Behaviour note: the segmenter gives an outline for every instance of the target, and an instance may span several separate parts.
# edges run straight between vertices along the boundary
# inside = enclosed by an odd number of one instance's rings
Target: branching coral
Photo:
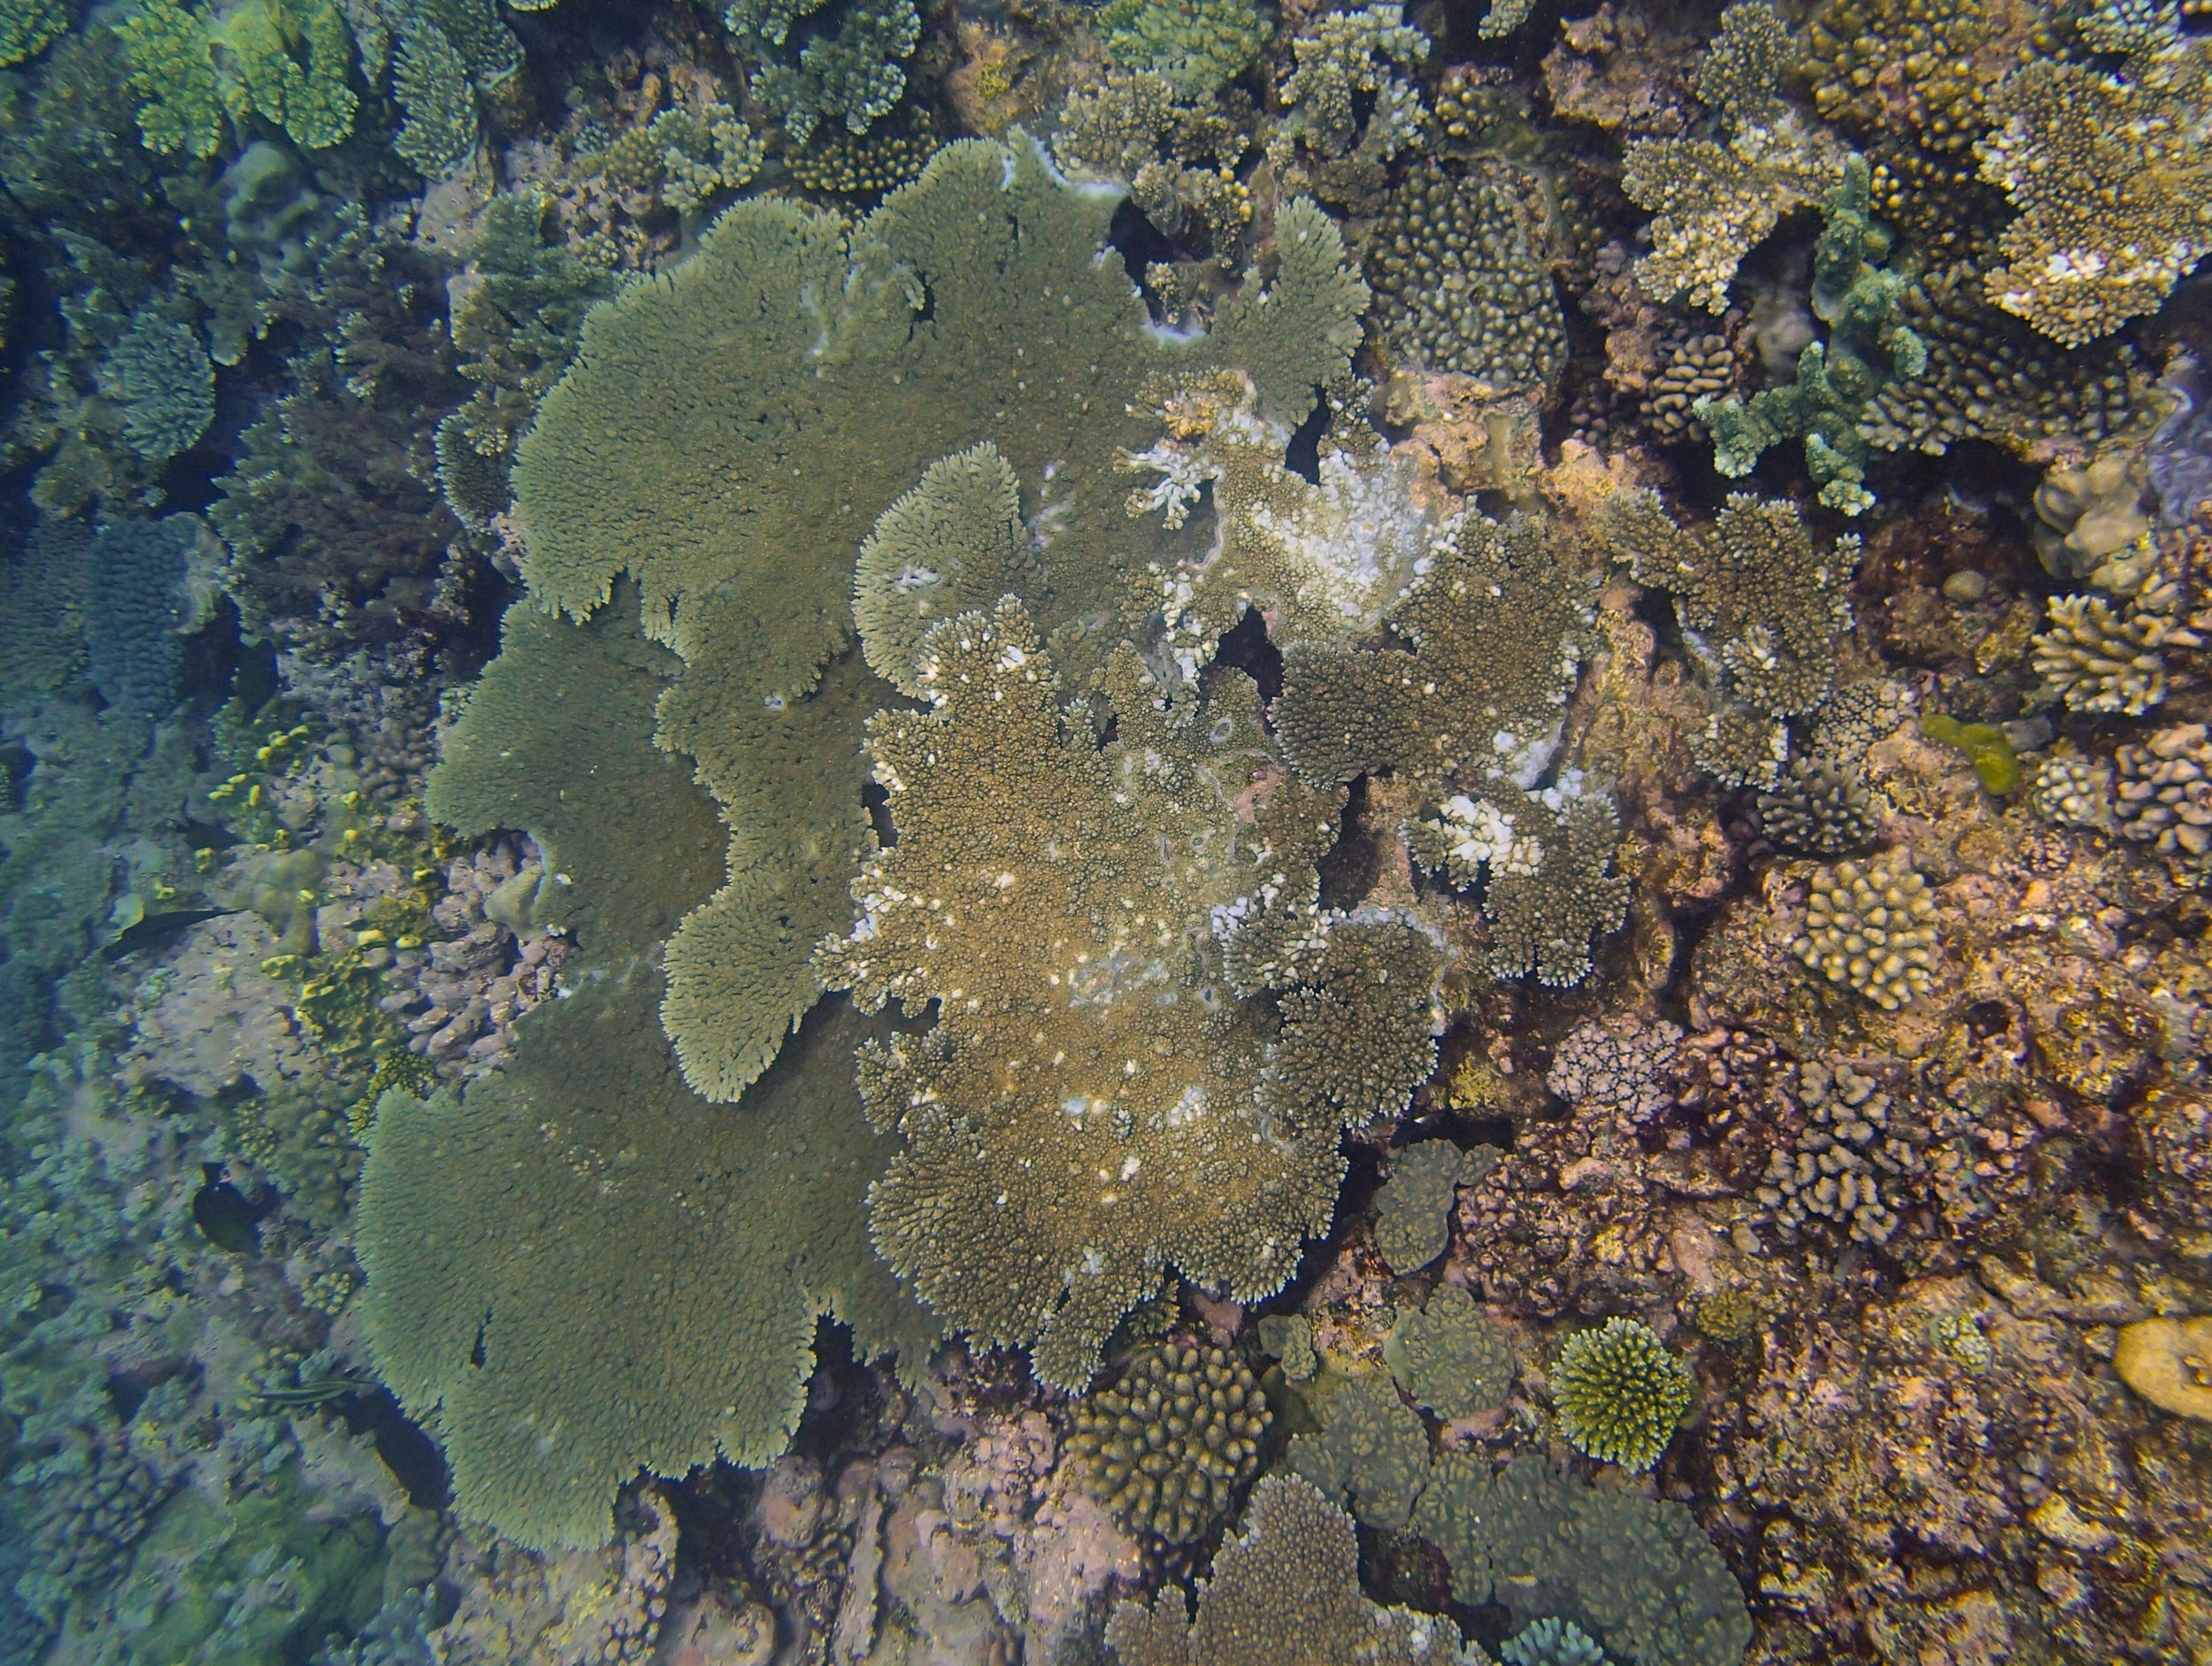
[[[1632,1471],[1647,1470],[1655,1463],[1695,1397],[1690,1370],[1646,1325],[1617,1317],[1570,1338],[1551,1370],[1550,1385],[1563,1434],[1573,1447],[1602,1463],[1613,1463]]]
[[[1792,1242],[1825,1232],[1840,1243],[1878,1245],[1887,1241],[1900,1225],[1899,1206],[1907,1201],[1899,1189],[1924,1171],[1919,1148],[1927,1136],[1911,1123],[1879,1080],[1842,1062],[1810,1062],[1796,1068],[1782,1091],[1802,1109],[1805,1123],[1790,1148],[1773,1150],[1755,1193],[1763,1218]],[[1893,1195],[1883,1196],[1886,1182]]]
[[[142,316],[112,347],[102,372],[103,391],[123,407],[122,433],[127,444],[150,461],[161,462],[189,449],[207,429],[214,411],[214,372],[197,334],[186,325],[150,314]]]
[[[1252,0],[1110,0],[1099,12],[1096,25],[1111,61],[1120,68],[1156,72],[1187,95],[1210,96],[1242,73],[1265,48],[1271,31]]]
[[[1379,1608],[1362,1596],[1357,1574],[1358,1547],[1351,1519],[1304,1481],[1278,1477],[1263,1481],[1254,1493],[1242,1532],[1217,1554],[1211,1578],[1200,1585],[1194,1616],[1185,1614],[1179,1590],[1116,1608],[1105,1638],[1124,1666],[1335,1666],[1356,1660],[1364,1666],[1440,1666],[1458,1654],[1457,1634],[1448,1621],[1401,1608]]]
[[[1286,113],[1270,142],[1270,156],[1279,172],[1309,181],[1313,188],[1331,201],[1355,201],[1380,190],[1388,160],[1417,142],[1426,118],[1417,89],[1400,71],[1411,69],[1427,58],[1431,44],[1425,35],[1404,23],[1400,4],[1377,3],[1357,11],[1324,13],[1292,42],[1294,66],[1279,88]]]
[[[1786,744],[1779,719],[1811,712],[1826,699],[1834,676],[1836,644],[1850,621],[1848,589],[1858,551],[1857,539],[1844,537],[1827,549],[1814,542],[1792,504],[1732,494],[1714,523],[1693,531],[1676,526],[1654,493],[1626,493],[1607,505],[1601,518],[1601,536],[1640,582],[1670,590],[1690,646],[1716,680],[1724,703],[1698,761],[1730,784],[1770,785]]]
[[[1905,279],[1873,265],[1887,257],[1890,235],[1870,218],[1868,166],[1855,156],[1847,161],[1839,189],[1823,204],[1824,227],[1816,247],[1811,302],[1813,312],[1832,330],[1828,342],[1809,343],[1800,355],[1793,383],[1757,393],[1747,403],[1700,398],[1691,409],[1714,435],[1716,468],[1730,479],[1748,473],[1766,449],[1786,437],[1801,437],[1809,473],[1824,503],[1845,514],[1859,514],[1875,501],[1863,484],[1868,447],[1859,424],[1875,393],[1888,380],[1916,378],[1927,368],[1926,345],[1901,321]]]
[[[1179,89],[1169,76],[1148,70],[1112,70],[1093,85],[1071,91],[1053,142],[1057,165],[1075,178],[1118,180],[1129,188],[1133,200],[1156,229],[1171,237],[1181,232],[1187,218],[1203,226],[1217,261],[1233,265],[1253,213],[1250,193],[1234,170],[1251,143],[1247,129],[1210,100],[1200,100]]]
[[[1637,282],[1653,299],[1667,303],[1681,296],[1717,314],[1726,309],[1726,292],[1742,257],[1766,237],[1784,213],[1829,199],[1841,184],[1847,153],[1832,136],[1801,124],[1776,95],[1776,81],[1793,55],[1786,50],[1786,34],[1763,0],[1750,0],[1724,14],[1723,27],[1696,79],[1697,90],[1716,113],[1723,137],[1650,137],[1632,142],[1624,152],[1621,188],[1634,203],[1653,212],[1653,250],[1636,263]]]
[[[1248,1301],[1281,1286],[1298,1242],[1327,1223],[1341,1168],[1338,1132],[1398,1106],[1432,1064],[1437,947],[1410,921],[1317,914],[1314,861],[1332,838],[1338,791],[1304,787],[1278,764],[1259,729],[1256,695],[1240,676],[1218,679],[1202,704],[1154,687],[1125,649],[1108,668],[1115,739],[1103,747],[1059,711],[1060,688],[1024,610],[1010,600],[936,628],[921,666],[935,710],[872,721],[868,747],[898,830],[898,843],[872,856],[856,887],[859,925],[823,949],[824,974],[872,1010],[895,994],[910,1012],[938,1002],[938,1028],[874,1052],[863,1077],[872,1111],[908,1141],[873,1197],[876,1240],[895,1266],[949,1323],[992,1342],[1027,1342],[1046,1380],[1079,1385],[1095,1370],[1099,1344],[1168,1264]]]
[[[859,725],[882,692],[847,667],[825,675],[850,641],[851,558],[873,521],[935,461],[990,438],[1033,496],[1047,630],[1076,624],[1064,648],[1071,673],[1090,677],[1114,641],[1131,575],[1148,558],[1171,568],[1203,548],[1194,529],[1133,531],[1120,504],[1120,459],[1144,443],[1146,420],[1129,407],[1149,374],[1173,367],[1238,365],[1255,384],[1259,414],[1287,434],[1310,407],[1315,386],[1347,361],[1365,290],[1343,271],[1341,242],[1317,211],[1285,210],[1274,282],[1225,299],[1209,337],[1184,342],[1155,335],[1119,268],[1097,259],[1114,199],[1057,183],[1033,149],[972,142],[942,150],[922,179],[856,226],[778,200],[739,203],[665,282],[629,289],[588,320],[578,365],[547,396],[513,471],[529,551],[525,575],[539,602],[580,616],[603,604],[616,574],[635,572],[649,631],[676,647],[686,667],[662,714],[663,739],[693,752],[732,829],[729,883],[672,944],[669,1022],[694,1086],[718,1098],[742,1090],[819,991],[807,958],[815,941],[849,924],[848,887],[871,838],[860,803]]]
[[[2078,346],[2156,309],[2212,245],[2212,171],[2204,159],[2212,128],[2212,54],[2200,40],[2175,34],[2158,35],[2117,73],[2054,58],[2035,58],[2010,74],[1989,100],[1993,129],[1978,148],[1983,180],[2005,190],[2020,213],[1998,242],[2002,261],[1985,274],[1991,300],[2066,346]]]
[[[2194,649],[2204,645],[2195,620],[2178,613],[2179,597],[2170,586],[2158,585],[2116,606],[2105,595],[2092,593],[2051,597],[2047,604],[2050,628],[2034,637],[2032,662],[2047,693],[2077,711],[2139,716],[2164,700],[2169,683],[2168,652]]]
[[[813,34],[793,58],[772,58],[755,72],[749,86],[753,100],[782,123],[794,145],[804,145],[825,122],[838,121],[851,134],[862,134],[897,104],[907,86],[906,65],[920,38],[922,24],[912,0],[850,0],[839,10],[835,28]],[[764,36],[771,43],[780,44],[785,35],[779,29]],[[799,14],[817,12],[820,0],[795,9]],[[740,38],[757,43],[764,35],[740,32]],[[733,28],[741,7],[732,6]]]
[[[350,78],[354,51],[351,32],[336,0],[253,0],[218,18],[185,11],[180,0],[141,0],[141,5],[118,27],[127,49],[132,88],[146,101],[139,119],[149,147],[208,157],[221,145],[223,111],[242,125],[255,117],[280,128],[303,149],[326,149],[350,134],[358,103]]]
[[[2144,741],[2122,746],[2116,757],[2117,778],[2106,814],[2123,837],[2199,869],[2212,866],[2212,744],[2204,724],[2177,725],[2154,732]]]

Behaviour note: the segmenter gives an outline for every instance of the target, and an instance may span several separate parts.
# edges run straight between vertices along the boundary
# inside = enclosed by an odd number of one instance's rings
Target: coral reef
[[[1112,481],[1137,433],[1124,407],[1149,372],[1199,356],[1248,369],[1269,420],[1295,419],[1352,343],[1335,309],[1356,310],[1364,294],[1342,292],[1334,230],[1286,255],[1275,288],[1222,306],[1213,333],[1194,351],[1147,334],[1141,303],[1094,258],[1111,202],[1055,183],[1037,154],[977,142],[942,150],[923,179],[850,231],[842,221],[768,199],[739,204],[667,284],[629,290],[588,322],[579,364],[548,395],[515,460],[518,512],[530,546],[526,578],[541,602],[580,615],[601,607],[618,572],[635,573],[643,617],[689,665],[662,709],[663,739],[693,754],[733,829],[727,882],[671,945],[668,1025],[695,1087],[727,1099],[759,1073],[820,989],[808,959],[816,940],[849,925],[847,892],[871,838],[859,798],[858,731],[877,696],[846,660],[849,563],[871,523],[933,462],[989,432],[1027,491],[1055,482],[1053,538],[1041,578],[1055,603],[1046,629],[1119,605],[1123,573],[1141,562]],[[848,296],[833,363],[816,363],[815,296]],[[820,448],[869,459],[869,479],[795,467],[785,457]],[[928,328],[913,330],[921,288],[886,290],[864,274],[912,262],[927,284]],[[1094,631],[1072,669],[1088,676],[1112,633]],[[1171,565],[1187,542],[1161,528],[1152,551]],[[747,434],[734,463],[720,437]]]
[[[1133,1531],[1178,1544],[1199,1540],[1226,1518],[1240,1492],[1258,1471],[1261,1446],[1271,1417],[1256,1380],[1243,1363],[1223,1348],[1171,1342],[1138,1351],[1111,1386],[1094,1387],[1078,1402],[1066,1450],[1086,1467],[1090,1489]]]
[[[1194,1616],[1184,1613],[1179,1593],[1117,1608],[1105,1639],[1125,1666],[1260,1666],[1261,1662],[1304,1666],[1355,1659],[1381,1666],[1407,1666],[1457,1653],[1450,1621],[1400,1608],[1379,1608],[1359,1594],[1356,1547],[1351,1520],[1302,1480],[1271,1477],[1256,1489],[1242,1532],[1217,1555],[1213,1578],[1199,1588]]]
[[[940,7],[909,0],[0,0],[0,1664],[295,1666],[1365,1660],[1523,1666],[2167,1662],[2206,1654],[2212,1037],[2212,574],[2208,0],[1846,0],[1569,9],[1185,0]]]
[[[1631,1471],[1647,1470],[1655,1463],[1695,1397],[1690,1369],[1647,1328],[1634,1321],[1617,1317],[1571,1337],[1550,1370],[1549,1382],[1562,1433],[1575,1448],[1602,1463],[1616,1463]]]
[[[1114,738],[1103,746],[1063,725],[1056,675],[1025,611],[1009,597],[991,615],[964,614],[925,638],[922,672],[934,707],[872,719],[867,744],[899,837],[868,859],[853,890],[860,924],[822,950],[824,977],[872,1011],[895,994],[911,1014],[937,1002],[937,1029],[870,1053],[863,1084],[874,1114],[906,1141],[873,1198],[876,1243],[935,1309],[975,1337],[1029,1344],[1041,1376],[1070,1386],[1088,1380],[1105,1336],[1170,1264],[1243,1301],[1272,1293],[1290,1273],[1290,1246],[1325,1226],[1341,1169],[1340,1131],[1397,1109],[1432,1066],[1438,948],[1418,921],[1395,914],[1323,915],[1313,864],[1333,833],[1338,791],[1303,787],[1272,758],[1250,684],[1233,674],[1197,702],[1170,698],[1125,649],[1107,668]],[[1026,805],[1034,821],[1002,815],[1007,802]],[[1275,991],[1280,1017],[1249,997]]]
[[[1499,388],[1547,386],[1555,379],[1565,359],[1565,333],[1550,277],[1539,254],[1540,206],[1531,204],[1532,191],[1506,168],[1453,175],[1432,159],[1416,165],[1390,194],[1365,242],[1363,269],[1377,302],[1386,350],[1401,361],[1474,378]]]
[[[1809,898],[1803,929],[1791,947],[1801,962],[1835,985],[1847,986],[1885,1010],[1893,1010],[1925,993],[1934,981],[1937,948],[1936,907],[1924,877],[1912,866],[1909,853],[1890,851],[1863,864],[1847,861],[1817,871],[1808,881]]]

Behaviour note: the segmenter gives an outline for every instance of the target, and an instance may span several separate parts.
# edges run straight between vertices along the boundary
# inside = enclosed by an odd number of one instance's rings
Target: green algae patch
[[[2022,779],[2022,766],[2008,737],[2000,726],[1983,723],[1962,723],[1947,714],[1929,713],[1921,718],[1921,730],[1928,738],[1956,748],[1966,755],[1983,787],[1993,796],[2003,797],[2017,790]]]

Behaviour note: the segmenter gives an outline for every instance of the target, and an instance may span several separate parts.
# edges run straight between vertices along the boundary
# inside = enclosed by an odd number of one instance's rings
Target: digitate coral
[[[1937,953],[1936,904],[1924,877],[1912,865],[1909,853],[1892,850],[1863,863],[1847,861],[1816,871],[1809,879],[1804,928],[1790,947],[1800,961],[1837,986],[1847,986],[1888,1011],[1898,1010],[1933,987]]]
[[[1617,1463],[1632,1471],[1649,1469],[1655,1463],[1694,1400],[1694,1380],[1688,1368],[1646,1325],[1617,1317],[1596,1329],[1580,1332],[1568,1340],[1550,1371],[1550,1387],[1563,1436],[1576,1448],[1602,1463]]]
[[[1365,1666],[1411,1666],[1449,1660],[1457,1654],[1456,1633],[1449,1621],[1402,1608],[1379,1608],[1363,1598],[1357,1575],[1358,1547],[1351,1519],[1304,1481],[1273,1476],[1256,1488],[1242,1532],[1216,1555],[1212,1577],[1198,1587],[1195,1616],[1186,1615],[1179,1590],[1118,1606],[1106,1628],[1106,1641],[1125,1666],[1333,1666],[1356,1660]]]
[[[808,958],[816,941],[849,924],[848,888],[871,838],[861,801],[860,725],[881,690],[847,660],[852,560],[872,523],[937,460],[991,438],[1053,527],[1040,562],[1047,630],[1083,619],[1071,669],[1087,678],[1113,643],[1131,569],[1151,558],[1171,567],[1203,546],[1188,534],[1133,528],[1121,506],[1120,459],[1146,442],[1130,403],[1149,373],[1179,365],[1237,364],[1255,380],[1261,412],[1289,435],[1323,377],[1345,363],[1364,291],[1341,272],[1341,244],[1323,217],[1285,211],[1293,237],[1272,287],[1225,299],[1202,342],[1172,342],[1153,334],[1124,274],[1096,258],[1115,202],[1057,182],[1034,150],[972,142],[941,151],[924,177],[856,226],[780,200],[740,203],[664,282],[631,288],[590,318],[578,363],[546,398],[516,457],[517,508],[530,546],[524,575],[538,602],[581,616],[602,605],[618,572],[637,573],[649,631],[676,646],[687,666],[662,710],[663,739],[694,753],[733,830],[727,884],[671,945],[669,1024],[693,1084],[718,1098],[740,1092],[820,991]]]
[[[1083,1465],[1088,1487],[1133,1531],[1180,1545],[1200,1540],[1227,1517],[1239,1493],[1258,1471],[1262,1440],[1272,1418],[1256,1380],[1242,1361],[1219,1346],[1171,1342],[1139,1350],[1112,1386],[1095,1387],[1078,1401],[1067,1449]]]
[[[1324,13],[1291,42],[1294,66],[1279,88],[1286,113],[1270,141],[1270,156],[1278,168],[1335,202],[1363,199],[1381,189],[1388,160],[1417,142],[1426,117],[1418,91],[1403,73],[1427,58],[1429,37],[1404,23],[1402,5],[1379,1],[1357,11]]]
[[[1110,70],[1094,84],[1071,90],[1053,141],[1056,162],[1074,178],[1118,180],[1128,187],[1134,203],[1162,234],[1173,237],[1183,232],[1187,219],[1203,229],[1217,260],[1225,265],[1234,262],[1253,213],[1250,194],[1234,171],[1251,144],[1247,127],[1212,100],[1192,96],[1165,74],[1149,70]]]
[[[2131,349],[2107,342],[2066,351],[1981,297],[1978,269],[1961,263],[1925,273],[1908,288],[1902,302],[1904,322],[1928,349],[1928,366],[1916,379],[1889,381],[1876,389],[1861,423],[1869,442],[1886,450],[1914,449],[1939,456],[1959,441],[1985,440],[2036,461],[2084,448],[2142,424],[2147,381]]]
[[[1272,30],[1251,0],[1111,0],[1099,11],[1095,25],[1110,60],[1119,68],[1157,72],[1186,95],[1210,96],[1240,74],[1265,48]]]
[[[841,123],[820,127],[806,147],[784,157],[794,183],[807,190],[850,198],[879,197],[918,178],[946,138],[931,106],[910,96],[859,135]]]
[[[1565,333],[1550,276],[1540,257],[1541,203],[1526,180],[1505,164],[1455,173],[1433,158],[1424,158],[1391,193],[1363,245],[1364,272],[1376,295],[1384,340],[1394,357],[1428,368],[1471,376],[1500,388],[1549,386],[1565,361]]]
[[[1259,727],[1256,693],[1239,674],[1217,679],[1202,703],[1152,683],[1126,649],[1108,666],[1113,736],[1104,746],[1063,721],[1058,681],[1022,608],[1007,597],[993,615],[964,614],[926,639],[921,673],[935,707],[872,719],[868,747],[898,840],[870,857],[854,889],[860,923],[822,950],[823,973],[872,1010],[893,994],[912,1013],[937,1002],[938,1028],[872,1053],[863,1077],[872,1109],[907,1141],[873,1199],[876,1242],[936,1310],[978,1339],[1030,1344],[1040,1376],[1069,1386],[1088,1379],[1107,1332],[1170,1265],[1246,1301],[1277,1290],[1293,1270],[1292,1247],[1328,1222],[1341,1168],[1339,1132],[1397,1109],[1433,1063],[1435,945],[1417,923],[1391,915],[1321,916],[1313,862],[1333,835],[1337,789],[1303,787],[1277,764]]]
[[[2116,779],[2110,805],[2110,817],[2121,836],[2199,870],[2212,864],[2212,742],[2203,724],[2176,725],[2154,732],[2143,741],[2124,744],[2116,754]]]
[[[1801,756],[1792,758],[1774,787],[1761,793],[1758,802],[1762,829],[1779,847],[1797,853],[1826,856],[1847,855],[1867,848],[1878,835],[1883,818],[1861,773],[1832,756]]]
[[[2201,41],[2175,30],[2139,51],[2117,73],[2055,58],[2033,58],[2007,78],[1989,98],[1993,130],[1978,148],[1983,180],[2005,190],[2020,213],[1998,242],[2001,263],[1985,278],[1989,299],[2066,346],[2078,346],[2156,310],[2212,244],[2212,175],[2203,157],[2208,127],[2212,126],[2212,57]]]
[[[1755,1191],[1765,1220],[1793,1241],[1824,1232],[1839,1244],[1879,1245],[1887,1242],[1901,1223],[1899,1206],[1909,1202],[1901,1190],[1925,1170],[1920,1148],[1928,1137],[1905,1113],[1878,1079],[1841,1061],[1814,1062],[1796,1067],[1782,1092],[1801,1109],[1805,1120],[1790,1148],[1773,1150]]]
[[[71,12],[70,0],[8,0],[0,6],[0,67],[16,65],[34,57],[69,28]]]

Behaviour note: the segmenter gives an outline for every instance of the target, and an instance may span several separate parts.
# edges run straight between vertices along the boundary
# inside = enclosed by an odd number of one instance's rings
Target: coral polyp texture
[[[1937,905],[1924,876],[1912,865],[1909,852],[1883,853],[1863,863],[1848,860],[1815,871],[1809,880],[1804,926],[1791,946],[1800,961],[1832,984],[1848,987],[1882,1009],[1894,1010],[1924,994],[1935,981],[1938,952]]]
[[[1687,1366],[1645,1325],[1618,1317],[1570,1338],[1550,1370],[1550,1387],[1563,1434],[1579,1452],[1632,1471],[1647,1470],[1655,1463],[1694,1401],[1694,1380]]]
[[[1025,610],[1012,600],[935,627],[919,668],[933,709],[873,718],[867,746],[898,840],[870,857],[853,889],[859,924],[822,950],[823,975],[872,1011],[894,995],[913,1015],[936,1003],[936,1028],[868,1051],[863,1078],[872,1113],[906,1142],[874,1195],[875,1239],[891,1263],[948,1322],[984,1340],[1029,1344],[1041,1376],[1074,1387],[1089,1380],[1106,1334],[1169,1267],[1248,1301],[1281,1286],[1302,1239],[1326,1227],[1342,1166],[1340,1131],[1395,1110],[1432,1064],[1440,948],[1411,917],[1324,913],[1314,864],[1333,840],[1340,792],[1303,784],[1280,763],[1260,727],[1257,695],[1240,672],[1218,677],[1204,695],[1161,688],[1125,649],[1107,664],[1104,691],[1114,737],[1102,747],[1086,713],[1064,711],[1062,682]]]
[[[1225,1519],[1238,1495],[1258,1471],[1262,1443],[1272,1417],[1256,1379],[1243,1361],[1219,1347],[1171,1343],[1139,1350],[1112,1385],[1095,1388],[1078,1402],[1068,1448],[1084,1466],[1089,1487],[1133,1529],[1176,1544],[1197,1540]]]

